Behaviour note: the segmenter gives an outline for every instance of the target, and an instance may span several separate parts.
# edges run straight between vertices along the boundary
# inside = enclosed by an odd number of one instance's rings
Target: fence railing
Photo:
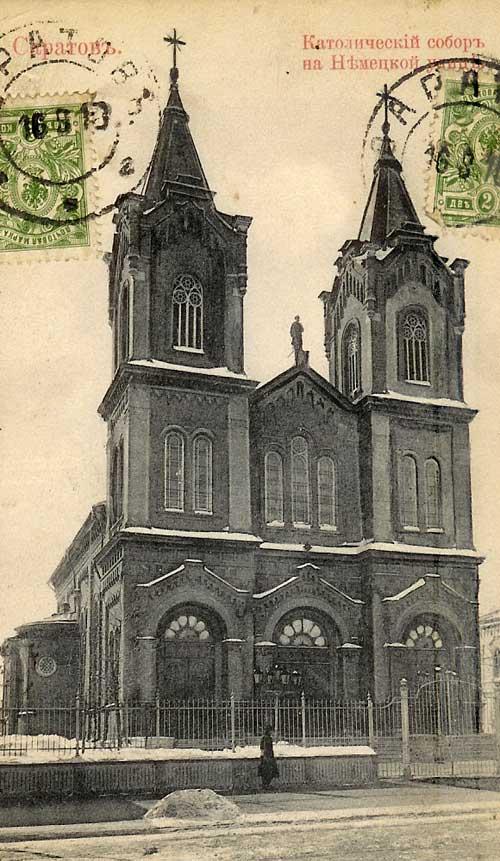
[[[370,696],[360,701],[342,701],[307,699],[304,694],[294,699],[275,697],[259,700],[237,700],[234,696],[222,701],[207,700],[167,701],[111,703],[96,708],[82,703],[78,697],[73,705],[20,709],[0,706],[0,756],[28,756],[33,753],[42,758],[46,754],[77,755],[89,749],[132,747],[186,747],[212,749],[235,748],[258,743],[265,726],[272,726],[275,740],[305,746],[369,744],[387,755],[401,758],[404,770],[409,768],[410,739],[421,736],[458,737],[495,732],[495,714],[493,698],[485,698],[474,688],[450,679],[422,685],[414,695],[409,693],[407,683],[402,679],[399,695],[386,702],[374,704]]]

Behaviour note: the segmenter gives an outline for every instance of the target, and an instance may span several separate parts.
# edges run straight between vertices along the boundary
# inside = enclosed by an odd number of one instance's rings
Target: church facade
[[[478,555],[472,542],[469,425],[476,412],[464,403],[462,373],[465,260],[441,258],[420,222],[391,148],[387,121],[358,238],[347,240],[340,249],[333,286],[321,293],[329,380],[310,368],[299,328],[293,330],[296,363],[261,386],[245,375],[243,344],[249,217],[219,212],[191,136],[174,66],[168,102],[144,190],[117,201],[116,231],[109,263],[109,318],[113,334],[113,377],[98,410],[107,426],[107,501],[94,507],[51,578],[59,608],[52,618],[23,626],[4,645],[4,702],[16,706],[51,703],[72,697],[77,688],[90,707],[122,700],[253,697],[274,693],[341,699],[388,699],[405,676],[414,689],[440,666],[476,683],[479,670],[478,607]]]

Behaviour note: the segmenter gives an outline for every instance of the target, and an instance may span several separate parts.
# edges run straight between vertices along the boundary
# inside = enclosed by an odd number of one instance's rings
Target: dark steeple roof
[[[402,167],[400,163],[393,154],[389,137],[389,124],[386,113],[386,118],[382,126],[383,138],[379,157],[374,168],[374,176],[362,220],[358,240],[384,245],[388,236],[394,229],[398,229],[409,223],[423,230],[401,175]]]
[[[189,117],[183,106],[178,89],[178,69],[174,66],[170,71],[170,90],[168,102],[163,114],[161,126],[144,188],[144,194],[147,199],[157,202],[166,197],[166,184],[174,183],[177,189],[189,189],[191,194],[196,194],[196,189],[200,189],[201,196],[212,195],[189,129]]]

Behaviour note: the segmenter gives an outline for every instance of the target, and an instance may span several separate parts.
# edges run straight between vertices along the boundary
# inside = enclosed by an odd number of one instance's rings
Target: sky
[[[181,97],[191,118],[192,133],[219,210],[253,216],[248,245],[249,280],[245,306],[246,371],[251,378],[267,380],[291,364],[289,326],[296,313],[301,315],[312,367],[327,375],[319,293],[331,288],[338,248],[357,233],[369,187],[374,152],[368,147],[363,182],[361,157],[363,138],[380,89],[401,72],[329,70],[330,52],[303,51],[303,34],[337,38],[393,38],[418,33],[421,42],[451,33],[484,39],[488,55],[500,54],[500,32],[493,3],[405,2],[270,2],[218,0],[180,3],[133,0],[126,9],[112,0],[107,3],[44,3],[44,14],[78,29],[78,38],[91,39],[103,34],[139,65],[149,64],[159,81],[155,95],[162,106],[167,98],[170,53],[162,38],[175,27],[188,44],[179,55]],[[107,269],[102,255],[112,247],[113,226],[111,213],[99,219],[91,255],[68,260],[27,257],[23,263],[0,257],[0,318],[2,323],[0,399],[2,411],[0,513],[0,641],[22,622],[48,615],[56,609],[47,581],[93,504],[105,498],[105,426],[96,411],[111,378],[111,348],[107,312]],[[466,276],[466,328],[464,338],[465,394],[467,402],[480,411],[471,428],[475,546],[487,557],[481,571],[481,612],[500,606],[497,570],[500,550],[497,520],[500,380],[498,259],[500,227],[473,231],[444,230],[423,214],[433,179],[425,152],[435,131],[429,121],[414,136],[403,158],[404,178],[417,210],[429,232],[438,234],[437,250],[443,255],[471,260]],[[129,144],[147,160],[155,134],[154,112],[139,118]],[[3,29],[36,19],[35,3],[3,4]],[[69,71],[50,84],[53,92],[72,92],[89,85]],[[109,200],[119,183],[111,173],[92,190],[100,201]],[[40,92],[41,83],[35,72],[16,93]],[[302,62],[311,57],[325,59],[324,69],[304,71]],[[363,56],[409,56],[410,51],[362,51]],[[426,48],[418,51],[423,61],[438,54]]]

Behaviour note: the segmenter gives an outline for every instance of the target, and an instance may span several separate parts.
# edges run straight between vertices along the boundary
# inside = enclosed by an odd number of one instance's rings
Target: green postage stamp
[[[11,105],[4,103],[0,111],[0,252],[9,252],[58,250],[63,253],[73,249],[85,249],[91,245],[91,226],[88,217],[88,203],[89,185],[86,174],[84,114],[80,97],[69,97],[62,101],[57,98],[17,102]]]
[[[485,225],[494,226],[500,224],[500,105],[498,101],[499,87],[497,83],[478,83],[475,92],[472,85],[464,87],[461,79],[444,81],[445,92],[442,100],[440,140],[430,149],[435,170],[432,217],[446,226],[461,227],[469,225]]]

